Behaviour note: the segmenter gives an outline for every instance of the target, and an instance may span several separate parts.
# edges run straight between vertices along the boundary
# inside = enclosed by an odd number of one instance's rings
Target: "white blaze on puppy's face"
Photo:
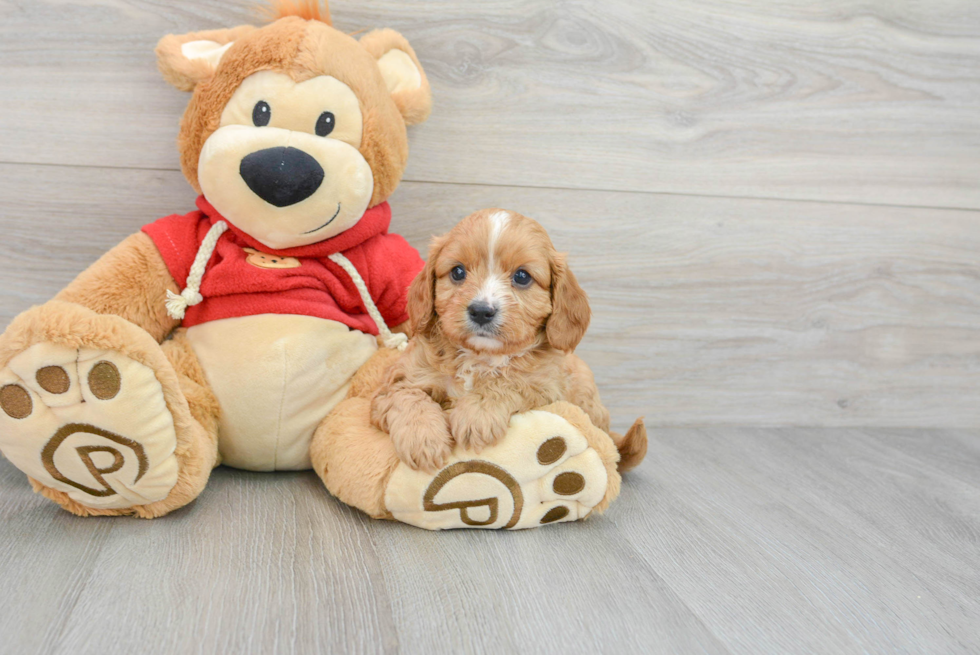
[[[511,298],[507,292],[509,285],[509,274],[499,268],[496,253],[497,247],[507,226],[510,216],[507,211],[499,211],[492,214],[489,218],[489,235],[487,249],[487,268],[475,302],[483,302],[501,311],[504,305]]]
[[[510,214],[505,211],[498,211],[489,216],[490,229],[489,248],[488,248],[490,264],[491,269],[494,267],[495,259],[496,246],[508,224],[510,219]]]
[[[436,311],[444,334],[461,347],[496,354],[512,354],[532,346],[540,334],[551,310],[550,291],[550,264],[553,248],[545,232],[537,223],[518,214],[500,210],[485,210],[467,218],[450,233],[438,255],[436,266]],[[469,313],[470,306],[491,308],[495,313],[493,319],[480,326]],[[531,276],[531,283],[523,286],[515,285],[512,277],[521,268]],[[465,279],[453,280],[450,271],[461,265],[466,271]]]

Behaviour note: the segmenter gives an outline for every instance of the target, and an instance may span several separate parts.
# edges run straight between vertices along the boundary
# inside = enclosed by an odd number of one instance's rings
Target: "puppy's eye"
[[[524,288],[530,285],[533,279],[527,271],[523,269],[518,269],[514,274],[512,278],[513,284],[518,287]]]
[[[336,122],[334,114],[332,112],[326,111],[321,114],[316,122],[315,133],[319,136],[324,137],[330,134],[334,129]]]
[[[258,101],[253,109],[252,116],[253,124],[258,127],[268,126],[271,118],[271,109],[268,103],[264,101]]]
[[[465,268],[461,265],[456,265],[450,272],[450,276],[452,280],[456,282],[460,282],[464,280],[466,276],[466,272]]]

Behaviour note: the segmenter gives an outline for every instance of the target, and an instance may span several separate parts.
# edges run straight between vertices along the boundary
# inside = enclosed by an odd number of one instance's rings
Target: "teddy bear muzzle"
[[[268,203],[277,207],[286,207],[302,201],[314,194],[323,182],[325,172],[315,158],[302,150],[292,147],[271,147],[254,152],[243,157],[240,166],[240,174],[248,187],[259,197]]]

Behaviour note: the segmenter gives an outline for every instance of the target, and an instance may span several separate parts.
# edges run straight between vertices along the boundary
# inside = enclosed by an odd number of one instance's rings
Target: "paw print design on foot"
[[[615,470],[615,459],[608,453],[600,454],[578,428],[558,414],[537,410],[513,416],[507,434],[498,444],[484,449],[479,453],[456,447],[446,466],[434,475],[412,469],[401,462],[392,474],[385,492],[385,505],[394,519],[425,529],[478,528],[491,529],[521,529],[585,518],[599,505],[610,500],[610,486],[617,493],[619,480]],[[610,475],[616,476],[615,484],[611,485]]]
[[[85,506],[102,509],[122,509],[164,499],[177,482],[178,464],[175,456],[176,436],[173,418],[166,405],[163,390],[152,369],[115,352],[90,349],[74,349],[41,342],[14,357],[0,373],[0,451],[23,472],[44,485],[67,494],[73,500]]]

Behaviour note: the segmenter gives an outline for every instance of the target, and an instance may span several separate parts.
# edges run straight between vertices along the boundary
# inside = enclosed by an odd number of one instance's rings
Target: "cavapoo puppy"
[[[432,471],[442,465],[456,443],[477,451],[496,442],[506,433],[511,416],[563,399],[584,409],[595,426],[609,433],[609,414],[600,401],[592,373],[585,363],[572,353],[584,335],[591,319],[588,298],[567,266],[565,256],[556,251],[544,229],[534,220],[513,212],[489,208],[468,216],[447,234],[434,240],[425,268],[415,279],[409,291],[408,308],[413,335],[408,347],[392,367],[372,402],[372,422],[389,434],[401,459],[413,467]],[[610,433],[621,453],[620,471],[641,462],[646,450],[646,431],[640,418],[624,436]]]

